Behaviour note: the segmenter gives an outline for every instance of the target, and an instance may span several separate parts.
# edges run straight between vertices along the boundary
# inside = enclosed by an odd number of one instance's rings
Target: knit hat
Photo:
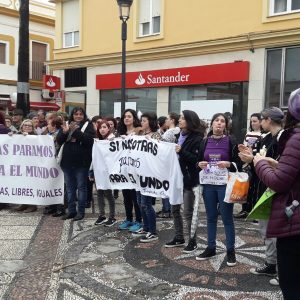
[[[289,112],[295,119],[300,120],[300,88],[291,93],[289,98],[288,105],[288,110]]]

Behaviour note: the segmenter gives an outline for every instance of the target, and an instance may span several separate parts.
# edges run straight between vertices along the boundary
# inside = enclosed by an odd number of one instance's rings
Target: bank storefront
[[[233,116],[234,132],[237,136],[241,135],[241,128],[246,128],[248,103],[249,62],[245,61],[240,61],[236,62],[201,66],[146,71],[142,70],[138,72],[128,72],[126,79],[127,96],[125,106],[127,108],[132,108],[143,113],[147,111],[157,112],[159,116],[162,111],[179,113],[184,109],[189,109],[194,110],[198,113],[199,117],[208,121],[214,112],[231,112]],[[101,116],[120,116],[121,102],[121,92],[120,88],[121,80],[121,73],[115,73],[113,74],[102,74],[96,76],[96,88],[99,92],[100,105],[99,110]]]

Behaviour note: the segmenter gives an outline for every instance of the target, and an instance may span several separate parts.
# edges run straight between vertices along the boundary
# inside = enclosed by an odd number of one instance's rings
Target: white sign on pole
[[[121,102],[114,102],[114,118],[119,117],[121,117]]]
[[[233,99],[225,99],[223,100],[201,100],[185,101],[181,101],[181,111],[186,110],[190,110],[194,111],[198,114],[199,118],[207,122],[209,122],[214,114],[217,113],[223,113],[228,112],[232,113],[233,109]]]
[[[136,110],[136,102],[126,102],[125,105],[125,109],[131,109]]]

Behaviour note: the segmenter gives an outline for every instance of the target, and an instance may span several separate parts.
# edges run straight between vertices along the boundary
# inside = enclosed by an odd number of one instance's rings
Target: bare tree
[[[17,94],[17,108],[22,109],[25,117],[29,112],[30,107],[29,92],[29,0],[20,0],[19,16],[19,38],[18,61],[18,71]]]

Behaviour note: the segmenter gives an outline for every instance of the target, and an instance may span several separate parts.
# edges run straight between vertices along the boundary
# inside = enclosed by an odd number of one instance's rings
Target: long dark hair
[[[87,115],[85,111],[82,107],[74,107],[71,112],[70,115],[69,121],[72,122],[74,122],[74,119],[73,114],[74,114],[79,111],[83,113],[84,117],[84,118],[81,123],[81,124],[85,123],[88,119]]]
[[[127,132],[127,128],[125,124],[124,123],[125,114],[128,112],[130,112],[132,114],[133,118],[133,127],[135,128],[140,126],[140,121],[135,110],[131,109],[126,109],[122,114],[122,115],[117,127],[117,131],[119,135],[125,135]]]
[[[219,118],[217,117],[222,116],[225,120],[225,130],[224,134],[228,135],[228,129],[229,121],[225,114],[223,113],[218,113],[214,114],[211,120],[210,125],[210,131],[209,131],[207,136],[211,136],[213,134],[212,125],[216,118]]]
[[[284,129],[288,129],[296,126],[300,121],[295,118],[295,117],[291,115],[289,111],[287,111],[284,123]]]
[[[204,121],[200,120],[200,119],[196,112],[189,110],[183,110],[182,113],[186,122],[187,127],[186,130],[191,133],[198,133],[202,136],[204,137],[206,129],[206,125]]]
[[[254,117],[256,117],[260,122],[262,118],[262,117],[260,113],[253,113],[252,115],[251,113],[250,120],[249,131],[251,131],[252,133],[253,130],[251,122],[251,118]],[[262,132],[262,128],[260,125],[260,129]]]
[[[147,112],[143,114],[142,114],[141,118],[147,118],[149,122],[149,126],[151,130],[151,132],[156,132],[158,129],[158,121],[156,113],[151,112]]]

